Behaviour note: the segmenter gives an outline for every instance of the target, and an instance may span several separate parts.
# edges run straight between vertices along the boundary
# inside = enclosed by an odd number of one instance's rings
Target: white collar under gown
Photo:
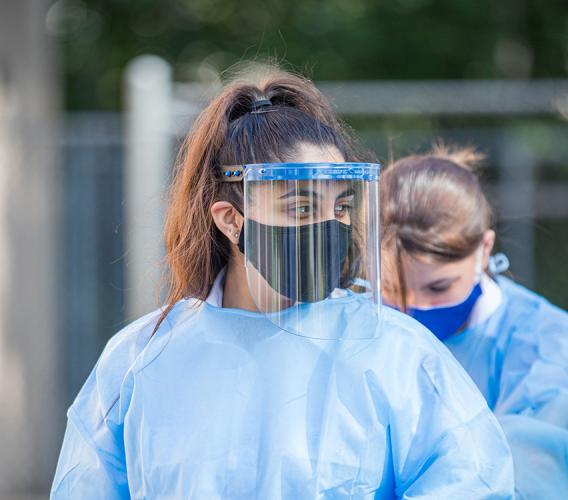
[[[153,338],[151,333],[160,311],[152,313],[126,327],[109,341],[94,369],[69,410],[67,428],[51,494],[53,499],[264,499],[269,500],[406,498],[411,499],[490,499],[513,497],[513,466],[506,438],[478,390],[446,348],[413,319],[384,307],[381,328],[375,339],[331,341],[310,339],[281,331],[261,314],[219,307],[219,281],[207,302],[179,301]],[[330,300],[330,324],[339,324],[341,301]]]
[[[446,340],[446,344],[478,386],[503,427],[513,453],[517,499],[556,499],[568,497],[568,313],[552,305],[544,298],[505,278],[499,277],[496,282],[486,276],[482,282],[483,293],[473,312],[469,327]]]

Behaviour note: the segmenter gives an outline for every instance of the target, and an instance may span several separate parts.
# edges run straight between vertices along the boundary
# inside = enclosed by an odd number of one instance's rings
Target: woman
[[[439,145],[430,154],[402,158],[386,169],[381,180],[383,245],[383,300],[406,312],[427,327],[445,344],[471,376],[502,424],[513,453],[517,498],[563,498],[568,490],[568,314],[534,293],[506,278],[495,275],[509,265],[502,255],[500,261],[490,258],[496,235],[491,228],[491,211],[474,170],[482,157],[472,149],[452,150]]]
[[[173,184],[165,234],[171,289],[167,307],[136,321],[110,340],[95,368],[68,413],[68,425],[52,491],[52,498],[239,498],[288,499],[321,498],[509,498],[512,494],[512,464],[505,438],[478,391],[453,358],[414,321],[395,311],[380,311],[379,291],[371,285],[378,282],[378,165],[352,163],[355,153],[326,100],[309,81],[284,73],[274,73],[255,81],[234,81],[207,106],[187,138]]]

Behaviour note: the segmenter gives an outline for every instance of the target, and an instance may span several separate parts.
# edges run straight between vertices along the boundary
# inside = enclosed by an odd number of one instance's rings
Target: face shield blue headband
[[[408,307],[406,313],[414,318],[435,334],[438,339],[443,341],[455,333],[465,325],[478,299],[482,294],[482,289],[480,284],[482,272],[482,246],[477,251],[476,271],[474,284],[470,292],[464,300],[458,303],[444,306],[438,306],[427,308]]]

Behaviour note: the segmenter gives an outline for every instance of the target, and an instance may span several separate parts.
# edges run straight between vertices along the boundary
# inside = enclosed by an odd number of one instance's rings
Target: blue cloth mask
[[[406,313],[417,320],[432,332],[439,340],[443,341],[458,331],[460,327],[464,326],[470,315],[476,302],[482,293],[481,285],[478,281],[473,287],[468,296],[460,303],[448,306],[425,308],[408,307]]]
[[[431,331],[440,341],[444,341],[455,333],[466,324],[479,297],[482,295],[483,291],[480,284],[482,272],[482,245],[477,249],[476,258],[475,283],[466,298],[461,302],[449,305],[429,307],[425,308],[411,307],[407,308],[406,313],[418,321]]]

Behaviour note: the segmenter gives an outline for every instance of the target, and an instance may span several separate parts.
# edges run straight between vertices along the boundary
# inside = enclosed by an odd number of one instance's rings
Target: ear
[[[486,230],[483,236],[482,243],[482,269],[486,270],[489,265],[489,259],[493,250],[495,242],[495,231],[491,230]]]
[[[220,231],[225,234],[231,243],[238,246],[239,237],[243,222],[243,216],[236,210],[232,204],[226,201],[217,201],[211,207],[211,214],[215,224]]]

